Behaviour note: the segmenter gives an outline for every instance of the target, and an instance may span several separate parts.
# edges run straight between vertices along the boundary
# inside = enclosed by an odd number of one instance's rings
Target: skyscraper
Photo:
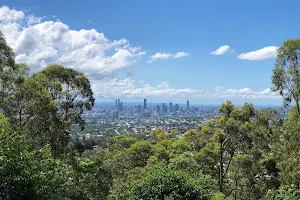
[[[144,99],[144,110],[147,109],[147,99]]]
[[[165,103],[162,103],[162,112],[165,113]]]
[[[120,112],[123,112],[123,102],[121,102],[120,105],[120,110],[119,108]]]
[[[156,113],[160,113],[160,105],[157,105],[156,108]]]
[[[179,112],[179,105],[177,104],[174,106],[175,108],[176,113],[178,110]]]
[[[189,110],[189,99],[187,102],[187,110]]]
[[[173,111],[173,107],[172,102],[170,102],[169,107],[169,112],[172,112]]]

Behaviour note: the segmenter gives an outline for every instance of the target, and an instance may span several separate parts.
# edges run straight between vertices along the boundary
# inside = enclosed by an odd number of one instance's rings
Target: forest
[[[82,113],[93,108],[95,101],[89,79],[82,73],[58,64],[51,65],[38,72],[30,72],[30,66],[15,62],[15,56],[12,48],[8,46],[2,33],[0,37],[0,199],[27,199],[36,200],[45,199],[84,200],[105,199],[114,200],[135,199],[182,200],[186,199],[197,200],[235,200],[239,199],[250,200],[263,199],[267,200],[300,199],[300,39],[286,40],[279,49],[272,77],[273,91],[282,96],[284,106],[288,108],[288,115],[284,115],[273,109],[256,109],[253,104],[245,102],[242,107],[236,106],[229,101],[224,102],[219,108],[219,115],[206,123],[186,132],[183,136],[178,136],[176,132],[168,133],[158,129],[151,132],[150,137],[132,134],[107,137],[102,149],[96,149],[86,153],[82,151],[82,144],[70,140],[71,125],[76,124],[83,129],[85,124]]]

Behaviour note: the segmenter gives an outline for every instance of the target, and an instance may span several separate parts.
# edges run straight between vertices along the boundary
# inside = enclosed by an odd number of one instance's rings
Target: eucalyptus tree
[[[298,119],[300,116],[300,39],[293,39],[285,41],[281,47],[279,47],[275,67],[273,71],[272,82],[274,86],[273,90],[277,92],[283,97],[285,105],[287,106],[294,102],[298,113]]]
[[[91,110],[94,105],[95,100],[92,93],[91,85],[89,80],[84,74],[77,71],[76,70],[59,65],[50,65],[40,72],[46,76],[49,82],[46,88],[51,95],[57,106],[57,114],[63,121],[68,128],[72,123],[78,123],[83,130],[85,122],[84,121],[81,116],[84,110]]]

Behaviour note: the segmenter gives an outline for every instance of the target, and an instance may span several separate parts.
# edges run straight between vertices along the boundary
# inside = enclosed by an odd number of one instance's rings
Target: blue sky
[[[282,44],[284,40],[298,37],[300,14],[298,10],[300,1],[273,1],[269,0],[235,1],[208,0],[202,1],[157,0],[145,1],[136,0],[124,1],[120,0],[82,1],[74,1],[2,0],[2,6],[0,10],[0,27],[7,39],[9,44],[15,49],[18,62],[26,62],[35,72],[50,63],[58,63],[85,72],[91,80],[97,101],[109,101],[120,98],[126,101],[140,101],[144,98],[157,102],[167,101],[184,102],[188,99],[193,103],[200,103],[204,104],[219,103],[229,99],[238,104],[248,101],[257,104],[281,104],[282,99],[270,91],[272,71],[275,62],[276,48]],[[216,55],[211,53],[223,45]]]

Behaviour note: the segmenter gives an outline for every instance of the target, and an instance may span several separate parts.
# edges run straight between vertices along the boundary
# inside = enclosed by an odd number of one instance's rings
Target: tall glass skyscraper
[[[144,99],[144,110],[147,109],[147,99]]]

